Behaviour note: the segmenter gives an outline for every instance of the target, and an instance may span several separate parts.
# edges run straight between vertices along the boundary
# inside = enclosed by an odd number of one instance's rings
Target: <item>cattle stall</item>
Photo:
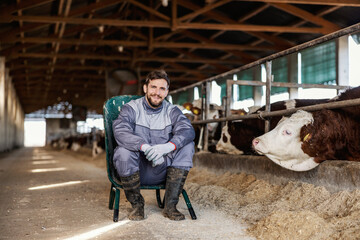
[[[261,178],[272,179],[291,179],[303,181],[321,185],[333,190],[342,188],[351,189],[358,188],[357,179],[359,162],[339,161],[326,161],[316,168],[306,172],[293,172],[282,168],[273,163],[267,157],[255,155],[239,155],[212,153],[208,151],[209,144],[208,139],[209,134],[207,124],[218,122],[223,126],[228,121],[241,121],[249,119],[262,119],[265,123],[264,133],[270,131],[270,118],[277,116],[288,116],[297,111],[302,110],[311,112],[323,109],[336,109],[344,107],[360,106],[360,98],[346,100],[339,102],[331,101],[310,106],[305,106],[275,111],[271,111],[270,97],[274,88],[285,88],[290,92],[294,89],[304,88],[333,89],[340,91],[349,89],[347,82],[340,79],[338,66],[336,66],[336,79],[334,84],[326,84],[314,82],[299,83],[293,80],[288,82],[274,80],[274,69],[272,64],[282,58],[297,54],[302,51],[333,41],[337,42],[337,47],[340,38],[346,37],[360,30],[360,23],[286,50],[269,56],[241,67],[180,89],[170,92],[170,96],[180,95],[185,92],[189,92],[195,88],[200,88],[199,94],[201,101],[201,120],[193,121],[191,124],[205,126],[202,132],[203,146],[201,150],[196,155],[194,159],[195,166],[206,166],[218,170],[245,171]],[[252,87],[254,102],[256,97],[259,98],[259,93],[264,86],[265,90],[265,96],[266,102],[263,110],[259,112],[250,113],[246,115],[233,115],[230,113],[233,99],[233,85],[241,86]],[[222,102],[221,109],[223,113],[218,119],[209,119],[211,82],[221,79],[224,83],[225,95],[222,96]],[[254,73],[252,79],[241,78],[234,81],[232,76],[236,74],[239,76],[243,72],[259,68],[260,65],[264,65],[266,70],[266,81],[259,81],[259,74]]]

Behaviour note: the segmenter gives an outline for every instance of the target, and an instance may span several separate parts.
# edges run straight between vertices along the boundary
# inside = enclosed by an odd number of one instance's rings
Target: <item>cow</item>
[[[317,111],[313,113],[299,112],[293,115],[289,118],[284,118],[274,130],[264,135],[254,139],[252,143],[254,150],[267,156],[276,163],[288,169],[296,171],[306,171],[312,169],[325,160],[341,160],[360,161],[360,106],[345,107],[338,109]],[[349,100],[360,97],[360,85],[359,87],[351,88],[327,102],[334,102],[338,101]],[[276,149],[267,150],[269,136],[272,136],[271,144],[278,144],[285,139],[293,141],[288,146],[292,145],[297,147],[288,148],[280,154]],[[274,132],[282,132],[278,139],[274,137]],[[299,127],[293,123],[298,122]]]
[[[265,155],[277,164],[287,169],[294,171],[307,171],[316,167],[322,162],[326,160],[339,160],[360,161],[360,122],[350,113],[341,109],[332,110],[324,109],[311,113],[300,110],[295,113],[289,118],[284,117],[274,129],[263,135],[254,139],[252,145],[255,151],[261,155]]]
[[[247,115],[248,113],[246,110],[242,109],[231,109],[230,112],[231,115]]]
[[[252,140],[256,137],[264,134],[265,126],[264,120],[258,119],[246,119],[241,121],[227,121],[225,125],[222,130],[221,137],[216,146],[216,151],[221,153],[234,154],[256,154],[252,147]],[[293,99],[291,100],[279,101],[271,104],[270,107],[271,111],[274,111],[306,106],[328,102],[330,99]],[[282,116],[270,118],[270,130],[275,128]],[[265,106],[263,106],[254,113],[259,113],[265,111]]]
[[[81,134],[79,135],[78,135],[70,137],[72,139],[71,141],[72,143],[69,147],[68,145],[68,149],[71,149],[73,151],[78,151],[83,147],[89,144],[90,140],[90,135],[88,134]]]
[[[62,149],[68,149],[74,151],[78,151],[80,148],[85,146],[89,144],[90,138],[89,134],[83,134],[79,135],[63,137],[58,138],[60,139],[55,139],[51,141],[51,146],[55,148]]]
[[[96,129],[92,130],[92,157],[94,158],[98,156],[100,154],[105,151],[105,133],[103,130],[99,130]]]
[[[360,86],[356,87],[355,87],[347,89],[347,90],[334,98],[330,99],[329,103],[330,102],[336,102],[345,100],[349,100],[357,98],[360,98]],[[342,108],[342,111],[346,112],[350,114],[357,119],[360,120],[360,105],[356,106],[346,107]]]
[[[183,103],[183,107],[190,112],[185,114],[191,121],[201,120],[201,116],[202,112],[201,107],[201,99],[197,99],[190,103]],[[209,123],[207,125],[209,140],[209,149],[211,152],[212,145],[216,146],[213,142],[220,138],[221,128],[219,122],[215,122]],[[193,125],[195,132],[195,137],[194,141],[197,150],[202,149],[203,137],[202,139],[204,128],[200,125]],[[222,108],[216,104],[211,103],[208,115],[208,119],[216,119],[221,117],[222,113]]]

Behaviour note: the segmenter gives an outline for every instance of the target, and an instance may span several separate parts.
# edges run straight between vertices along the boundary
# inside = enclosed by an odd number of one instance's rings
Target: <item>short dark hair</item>
[[[151,72],[147,75],[145,82],[145,83],[147,86],[150,80],[159,79],[165,79],[167,81],[168,85],[169,88],[170,84],[170,79],[167,74],[164,70],[155,70]]]

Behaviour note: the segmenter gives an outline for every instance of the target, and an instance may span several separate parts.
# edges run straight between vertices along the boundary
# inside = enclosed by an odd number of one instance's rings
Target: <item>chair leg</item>
[[[156,189],[156,197],[159,208],[164,208],[164,201],[161,200],[160,191],[160,189]]]
[[[114,186],[112,183],[111,186],[109,200],[109,209],[111,210],[113,209],[115,194]]]
[[[120,190],[117,188],[116,187],[115,200],[114,213],[113,217],[113,221],[116,222],[118,221],[119,214],[119,210],[120,194]]]
[[[189,213],[190,213],[192,220],[196,220],[197,218],[193,208],[192,207],[192,206],[186,191],[184,190],[186,189],[183,189],[182,194],[186,203],[186,204],[188,208]]]

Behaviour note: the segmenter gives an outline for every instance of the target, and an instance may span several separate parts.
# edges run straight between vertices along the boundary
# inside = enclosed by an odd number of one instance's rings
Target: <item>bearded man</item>
[[[162,213],[166,217],[172,220],[182,220],[186,217],[175,208],[177,204],[189,171],[193,165],[192,160],[194,153],[194,139],[195,135],[194,130],[190,122],[180,110],[180,109],[165,100],[169,91],[170,79],[164,70],[157,70],[148,74],[143,88],[145,96],[136,100],[133,100],[123,106],[118,117],[113,123],[113,131],[118,146],[116,148],[114,152],[114,165],[119,175],[127,200],[131,203],[133,210],[129,216],[129,220],[142,220],[145,218],[144,209],[144,199],[140,192],[140,185],[155,185],[165,183],[166,188],[165,195],[165,205]]]

